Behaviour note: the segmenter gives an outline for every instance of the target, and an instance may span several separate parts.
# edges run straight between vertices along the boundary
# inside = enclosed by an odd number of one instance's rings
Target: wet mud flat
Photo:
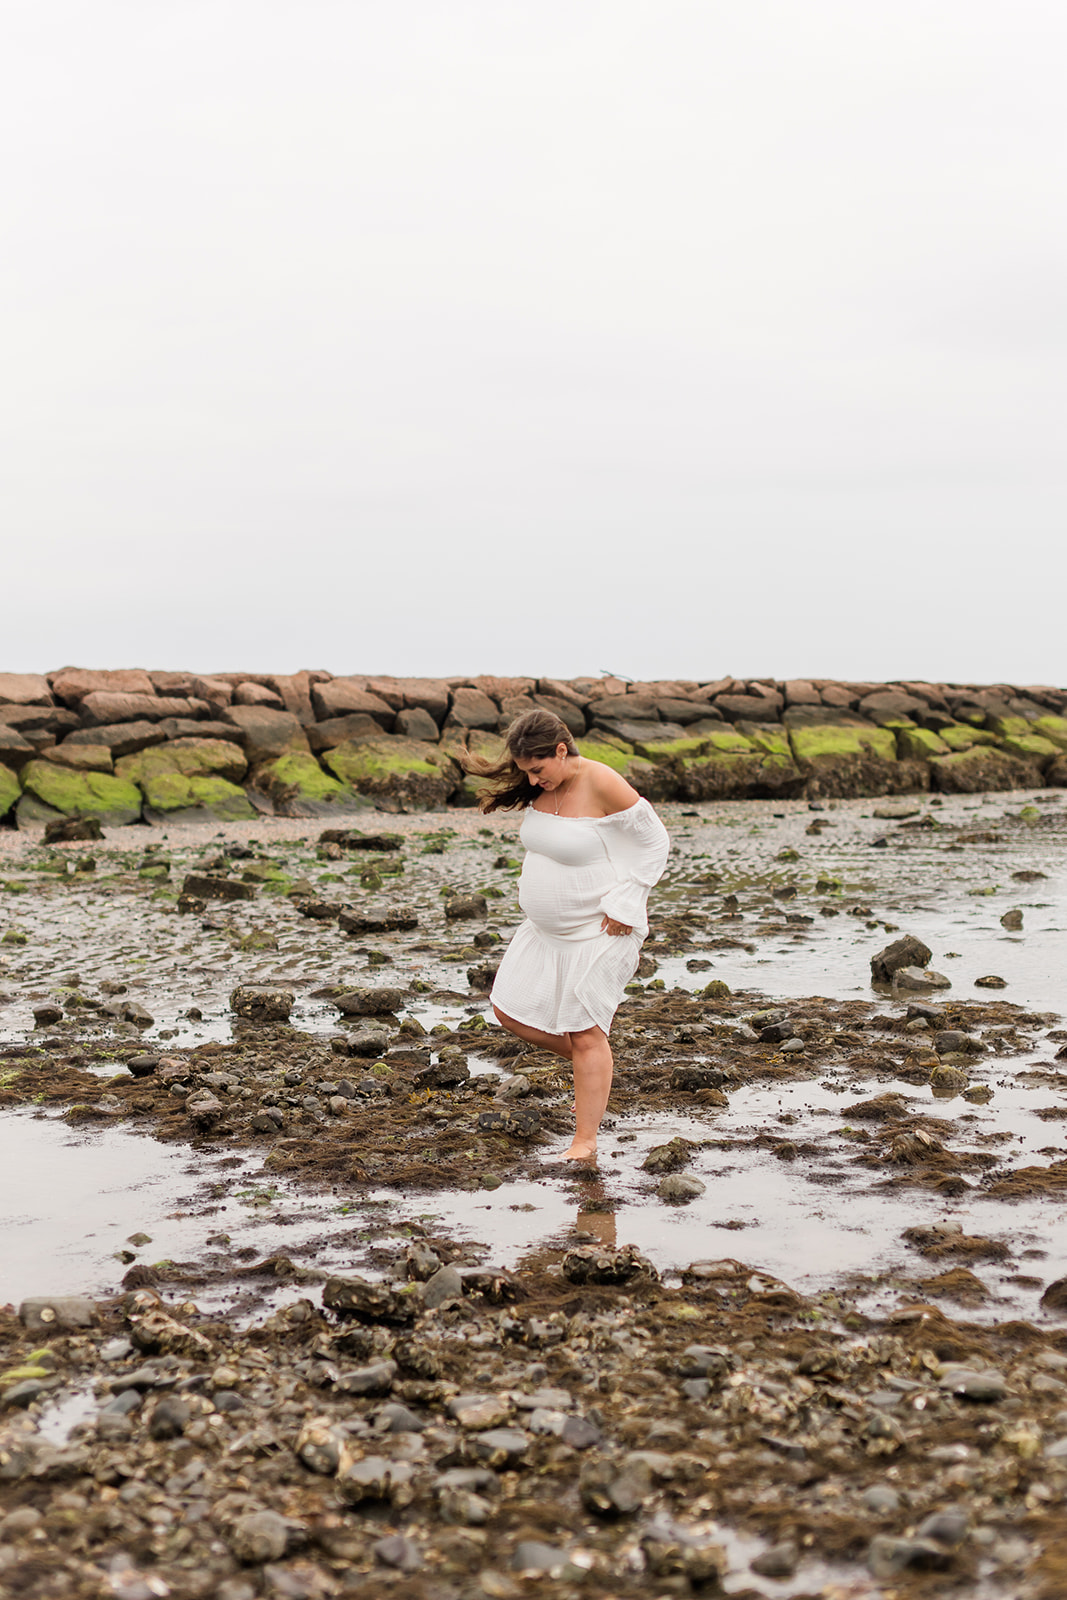
[[[569,1128],[567,1073],[485,1021],[493,957],[515,923],[513,820],[395,818],[375,846],[298,836],[294,824],[145,838],[154,849],[87,846],[10,846],[4,860],[2,1106],[82,1140],[142,1134],[203,1164],[201,1245],[163,1261],[128,1207],[124,1253],[57,1299],[12,1305],[0,1321],[0,1582],[11,1594],[516,1596],[521,1594],[1054,1595],[1064,1592],[1063,1501],[1067,1472],[1067,1330],[1061,1294],[1067,1067],[1052,954],[1061,922],[1063,832],[1055,799],[1037,793],[876,817],[867,805],[665,809],[677,850],[654,902],[644,965],[613,1032],[618,1078],[596,1172],[557,1173],[541,1161]],[[926,937],[951,989],[872,991],[868,959],[903,930]],[[230,1221],[235,1191],[277,1220],[266,1251]],[[189,876],[251,887],[251,899],[220,900],[184,892]],[[299,1195],[320,1209],[286,1241],[285,1219]]]

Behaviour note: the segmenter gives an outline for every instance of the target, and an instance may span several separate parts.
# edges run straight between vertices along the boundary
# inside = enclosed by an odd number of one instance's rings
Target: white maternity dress
[[[648,893],[663,873],[669,850],[668,834],[652,806],[643,798],[626,810],[602,818],[558,816],[527,807],[519,835],[526,851],[519,883],[519,902],[526,918],[511,940],[500,965],[490,998],[499,1010],[518,1022],[555,1034],[598,1026],[606,1033],[623,994],[638,965],[640,949],[648,931],[646,908]],[[600,927],[604,915],[633,929],[630,935],[610,935]]]

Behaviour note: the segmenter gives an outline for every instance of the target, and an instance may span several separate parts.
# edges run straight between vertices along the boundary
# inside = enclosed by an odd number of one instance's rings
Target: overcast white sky
[[[7,0],[0,40],[0,138],[6,155],[0,256],[3,669],[88,665],[330,671],[817,675],[1065,682],[1062,605],[1067,519],[1066,9],[1060,0],[150,0]]]

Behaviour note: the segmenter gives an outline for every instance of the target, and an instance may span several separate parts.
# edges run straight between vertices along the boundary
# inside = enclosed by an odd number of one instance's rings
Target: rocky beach
[[[399,1597],[428,1600],[714,1595],[821,1600],[952,1594],[968,1600],[1053,1600],[1067,1591],[1067,1143],[1067,1012],[1063,967],[1067,691],[1035,686],[736,680],[705,682],[102,672],[0,675],[0,1594],[24,1597]],[[543,1164],[570,1128],[568,1072],[495,1026],[487,997],[500,953],[517,925],[518,816],[481,816],[459,753],[493,751],[510,719],[535,704],[558,712],[586,754],[615,766],[658,807],[673,839],[670,866],[650,899],[650,936],[612,1033],[617,1075],[595,1169],[561,1172]]]

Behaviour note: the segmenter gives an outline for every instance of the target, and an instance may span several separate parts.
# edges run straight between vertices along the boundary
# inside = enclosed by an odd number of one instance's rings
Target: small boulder
[[[650,1262],[638,1252],[635,1246],[629,1245],[614,1249],[604,1246],[583,1245],[567,1252],[561,1264],[562,1275],[570,1282],[577,1284],[623,1284],[640,1275],[646,1276],[654,1281],[658,1279],[658,1274]]]
[[[691,1148],[687,1141],[679,1137],[675,1137],[666,1144],[655,1147],[649,1151],[642,1163],[642,1170],[653,1173],[667,1173],[676,1171],[687,1164],[691,1157]]]
[[[287,1022],[293,1009],[295,997],[292,990],[280,986],[240,985],[231,992],[230,1006],[235,1015],[254,1022]]]
[[[687,1204],[706,1192],[706,1185],[698,1179],[688,1174],[676,1173],[665,1177],[657,1187],[657,1196],[668,1204]]]
[[[887,946],[870,959],[872,981],[891,983],[896,973],[905,968],[925,968],[932,957],[932,951],[919,939],[910,935],[906,935]]]
[[[486,897],[479,893],[462,893],[449,896],[444,902],[444,914],[448,920],[469,920],[485,918],[488,910]]]
[[[394,1013],[402,1009],[405,1003],[404,993],[397,987],[367,987],[361,986],[336,990],[332,996],[334,1005],[345,1015],[366,1016],[384,1015]]]
[[[351,1317],[366,1323],[402,1324],[414,1321],[419,1305],[416,1294],[398,1291],[387,1284],[371,1283],[354,1275],[347,1277],[334,1277],[329,1279],[323,1288],[323,1306],[343,1317]]]

